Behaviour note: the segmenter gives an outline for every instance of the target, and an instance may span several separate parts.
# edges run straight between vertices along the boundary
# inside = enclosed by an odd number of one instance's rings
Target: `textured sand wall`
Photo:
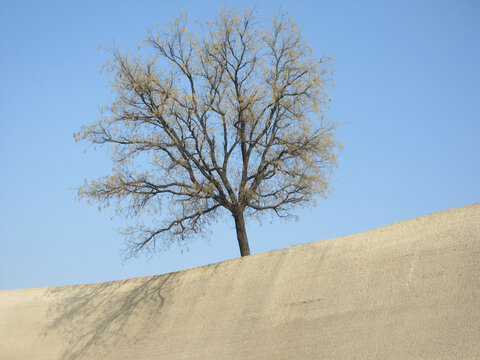
[[[320,359],[480,359],[480,203],[405,221],[359,234],[284,249],[165,275],[90,285],[0,291],[0,359]]]

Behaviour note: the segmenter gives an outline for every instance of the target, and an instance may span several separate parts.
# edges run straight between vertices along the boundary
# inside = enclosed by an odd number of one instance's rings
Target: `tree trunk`
[[[234,215],[236,230],[237,238],[240,250],[241,256],[245,256],[250,255],[250,251],[245,227],[245,223],[244,219],[243,212]]]

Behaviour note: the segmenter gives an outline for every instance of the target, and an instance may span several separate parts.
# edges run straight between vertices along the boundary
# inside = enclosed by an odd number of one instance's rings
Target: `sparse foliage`
[[[258,21],[255,11],[247,10],[239,14],[234,10],[222,10],[212,23],[205,23],[197,34],[190,29],[186,14],[174,18],[155,33],[150,32],[145,42],[152,52],[142,57],[123,53],[117,48],[111,50],[113,60],[106,67],[112,76],[115,99],[94,124],[82,127],[75,137],[96,144],[111,145],[114,168],[111,174],[97,180],[88,181],[78,190],[79,198],[87,197],[107,207],[112,200],[118,202],[118,212],[135,216],[145,211],[153,216],[152,225],[137,224],[124,230],[131,254],[179,243],[204,232],[207,225],[225,212],[234,217],[241,256],[250,255],[244,218],[269,212],[282,217],[289,217],[296,206],[313,204],[316,196],[326,196],[332,169],[336,168],[336,155],[340,147],[333,137],[335,125],[325,115],[330,99],[326,90],[330,75],[329,58],[316,58],[294,23],[286,13],[274,16],[270,22]]]

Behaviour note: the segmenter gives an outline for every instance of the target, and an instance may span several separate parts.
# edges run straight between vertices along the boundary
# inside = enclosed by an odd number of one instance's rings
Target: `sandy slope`
[[[480,202],[473,205],[416,218],[355,235],[293,247],[165,275],[90,285],[0,291],[0,359],[320,359],[480,359]]]

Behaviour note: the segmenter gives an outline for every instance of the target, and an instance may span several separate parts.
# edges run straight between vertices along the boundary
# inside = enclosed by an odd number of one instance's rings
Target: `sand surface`
[[[170,274],[105,283],[74,286],[0,291],[0,359],[281,359],[480,359],[480,202],[470,206],[449,210],[393,224],[363,233],[250,256]]]

